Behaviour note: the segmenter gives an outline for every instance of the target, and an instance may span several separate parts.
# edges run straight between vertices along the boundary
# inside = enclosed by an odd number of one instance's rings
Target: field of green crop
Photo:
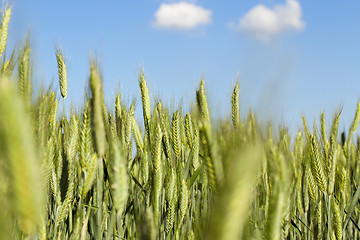
[[[239,83],[235,84],[229,103],[233,111],[226,116],[212,116],[207,103],[206,83],[202,78],[196,93],[196,102],[189,112],[178,110],[170,112],[166,103],[150,99],[144,72],[139,73],[138,79],[143,119],[135,119],[135,104],[125,105],[119,92],[112,106],[104,105],[103,80],[95,59],[90,60],[90,75],[85,106],[70,109],[70,115],[58,109],[58,105],[67,95],[67,75],[65,59],[60,48],[55,50],[61,96],[56,89],[41,90],[35,97],[32,90],[32,74],[31,47],[26,40],[21,49],[5,57],[8,27],[11,11],[10,6],[3,14],[0,31],[0,207],[0,239],[219,239],[223,240],[244,239],[360,239],[360,214],[359,207],[360,187],[360,138],[354,141],[360,118],[360,102],[357,106],[354,119],[348,131],[342,134],[337,130],[341,111],[335,113],[330,124],[325,122],[325,114],[320,114],[320,122],[311,129],[303,116],[303,129],[291,134],[285,127],[259,126],[255,114],[250,110],[246,116],[240,116],[239,103]]]

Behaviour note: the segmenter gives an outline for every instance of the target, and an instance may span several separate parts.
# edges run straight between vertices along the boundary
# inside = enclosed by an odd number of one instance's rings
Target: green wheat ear
[[[348,138],[347,140],[347,144],[349,145],[353,133],[356,132],[357,129],[360,121],[360,102],[358,102],[357,105],[356,112],[353,120],[350,127],[349,132]]]
[[[138,126],[136,122],[136,120],[134,116],[133,115],[131,120],[132,122],[132,129],[131,127],[133,134],[134,138],[138,151],[144,151],[144,144],[143,140],[142,135]]]
[[[310,162],[311,168],[312,173],[315,178],[316,182],[317,185],[322,192],[326,192],[327,188],[327,183],[325,174],[323,169],[322,162],[319,155],[319,151],[316,139],[314,135],[310,135],[311,152],[310,153],[311,158]]]
[[[160,100],[157,104],[156,108],[157,110],[160,122],[161,129],[163,134],[163,138],[162,141],[163,145],[164,153],[167,159],[169,160],[171,156],[170,141],[169,133],[167,129],[167,126],[165,122],[165,118],[166,116],[163,110],[162,105]]]
[[[180,213],[180,224],[183,224],[184,218],[185,220],[185,216],[188,211],[189,194],[188,189],[186,183],[184,179],[181,180],[180,195],[179,203]]]
[[[239,99],[239,83],[237,82],[234,88],[232,95],[232,100],[231,98],[232,106],[232,121],[234,128],[238,128],[240,124],[240,116]]]
[[[252,209],[251,208],[253,186],[256,184],[256,174],[261,162],[261,149],[253,146],[248,146],[244,149],[236,148],[228,148],[229,152],[227,159],[229,161],[230,165],[227,172],[227,180],[224,185],[220,190],[215,203],[212,217],[210,218],[211,226],[209,229],[210,234],[208,235],[209,239],[221,239],[225,240],[240,239],[248,239],[241,236],[246,231],[247,219],[248,218],[243,216],[251,216]],[[273,187],[275,188],[277,184]]]
[[[7,41],[8,35],[8,27],[10,20],[12,10],[12,6],[8,8],[4,12],[1,24],[0,33],[0,59],[6,48]]]
[[[160,212],[161,208],[160,203],[161,194],[163,185],[163,176],[162,157],[162,135],[161,128],[158,124],[156,127],[156,136],[153,148],[152,156],[153,170],[153,174],[154,204],[154,217],[157,222],[160,216]]]
[[[139,86],[141,91],[141,95],[143,108],[143,112],[144,122],[145,128],[148,134],[149,135],[150,135],[149,124],[151,113],[151,107],[150,102],[149,91],[146,82],[145,77],[143,72],[141,71],[139,78]]]
[[[166,233],[169,233],[170,231],[173,227],[175,219],[176,212],[177,194],[177,179],[176,172],[175,168],[171,167],[170,173],[167,173],[170,175],[168,181],[168,183],[166,189],[166,199],[168,203],[167,213],[166,224]]]
[[[335,201],[334,198],[331,198],[331,210],[333,222],[332,223],[334,230],[336,238],[338,240],[342,239],[342,219],[340,214],[340,210],[338,205]]]
[[[186,113],[185,122],[185,132],[188,145],[191,148],[193,145],[194,134],[194,130],[192,120],[190,113]]]
[[[222,160],[219,155],[217,145],[213,137],[211,129],[208,122],[206,123],[205,123],[200,127],[201,141],[204,147],[205,158],[207,165],[207,170],[210,182],[211,187],[215,190],[216,190],[218,186],[222,184],[224,178],[223,165]]]
[[[40,174],[40,162],[36,153],[32,129],[30,125],[31,122],[24,105],[17,95],[11,82],[5,77],[0,80],[0,117],[0,150],[0,165],[7,168],[6,174],[9,174],[10,182],[9,190],[11,199],[9,203],[12,207],[13,215],[20,221],[20,229],[27,234],[35,233],[41,218],[42,210],[42,194]]]
[[[179,117],[179,112],[178,110],[173,114],[172,118],[171,127],[172,125],[171,131],[172,129],[172,143],[174,152],[177,158],[179,159],[181,155],[181,149],[180,130],[179,121],[180,115]]]
[[[30,49],[29,43],[28,36],[25,40],[24,45],[20,50],[20,53],[18,59],[18,88],[20,95],[24,98],[25,102],[29,102],[31,99],[31,91],[32,87],[31,82],[31,74],[30,57],[31,47]]]
[[[9,77],[11,76],[15,67],[16,63],[16,61],[15,50],[13,50],[11,55],[9,59],[4,62],[3,63],[1,70],[1,72]],[[5,57],[4,58],[5,60]]]
[[[342,110],[340,109],[334,116],[332,123],[330,137],[331,135],[335,138],[333,139],[336,140],[338,136],[338,127],[341,115]]]
[[[93,156],[89,157],[89,159],[86,166],[85,167],[86,176],[85,176],[83,188],[82,193],[82,198],[85,198],[87,194],[91,189],[96,179],[97,166],[97,162],[98,158],[96,154],[93,154]]]
[[[105,132],[105,128],[102,108],[104,103],[102,80],[101,78],[95,62],[92,60],[90,68],[90,87],[92,95],[91,102],[91,115],[95,147],[95,149],[98,154],[100,158],[105,154],[105,145],[106,141]]]
[[[211,127],[210,120],[210,115],[207,100],[205,90],[205,83],[203,78],[201,78],[199,89],[196,93],[197,102],[200,113],[203,120],[209,123],[210,128]]]
[[[114,206],[120,216],[122,215],[125,205],[126,201],[128,197],[129,181],[128,174],[126,168],[126,157],[124,157],[119,147],[119,144],[116,144],[116,140],[111,146],[111,151],[113,166],[111,170],[112,176],[111,192],[112,192]]]
[[[65,99],[67,95],[67,74],[65,60],[64,56],[61,49],[57,48],[56,49],[56,56],[58,67],[59,82],[61,94],[63,98],[64,99]]]
[[[321,133],[321,139],[325,144],[327,140],[326,131],[326,125],[325,114],[326,113],[322,112],[320,118],[321,127],[320,125]]]

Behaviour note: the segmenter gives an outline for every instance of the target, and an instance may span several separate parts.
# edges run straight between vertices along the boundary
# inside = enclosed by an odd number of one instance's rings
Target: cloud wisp
[[[166,29],[189,30],[195,28],[200,25],[206,25],[211,23],[212,19],[212,11],[191,3],[185,2],[180,2],[178,3],[165,3],[161,4],[158,10],[156,11],[155,16],[154,26],[161,29]]]
[[[286,3],[282,5],[276,5],[271,9],[263,5],[258,5],[249,10],[244,16],[240,18],[239,22],[236,27],[236,29],[257,40],[264,42],[268,42],[287,31],[292,30],[302,31],[305,27],[305,23],[302,19],[302,12],[301,7],[299,2],[295,0],[286,0]]]

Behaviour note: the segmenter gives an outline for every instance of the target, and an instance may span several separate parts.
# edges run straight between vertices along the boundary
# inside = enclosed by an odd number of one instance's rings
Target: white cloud
[[[237,29],[260,41],[270,41],[275,37],[289,30],[297,30],[299,31],[305,29],[305,22],[301,20],[302,14],[301,7],[298,1],[294,0],[286,0],[286,3],[283,5],[276,5],[271,9],[263,5],[258,5],[251,9],[239,20],[239,24],[237,25]]]
[[[200,25],[205,25],[211,23],[212,12],[209,10],[188,2],[181,2],[177,3],[170,3],[166,4],[166,3],[161,4],[159,8],[155,14],[155,20],[154,25],[159,28],[189,30],[194,28]]]

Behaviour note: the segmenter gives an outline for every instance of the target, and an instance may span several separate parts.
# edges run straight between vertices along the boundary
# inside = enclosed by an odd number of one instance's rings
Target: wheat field
[[[26,39],[18,51],[13,50],[10,57],[5,54],[9,22],[12,9],[10,5],[3,13],[0,31],[0,202],[1,206],[0,223],[0,239],[219,239],[223,240],[246,239],[360,239],[360,214],[359,209],[360,185],[360,138],[356,133],[360,118],[360,103],[357,104],[353,122],[347,132],[341,133],[337,130],[342,111],[334,113],[332,123],[325,123],[325,113],[321,113],[319,122],[311,129],[303,116],[303,127],[293,134],[284,127],[260,126],[252,110],[247,114],[241,117],[239,106],[239,82],[235,84],[229,103],[232,111],[226,116],[212,116],[208,105],[205,80],[201,79],[196,93],[196,103],[185,113],[181,107],[171,113],[168,105],[160,100],[151,99],[145,76],[141,70],[138,76],[139,95],[141,99],[142,119],[136,119],[134,102],[126,105],[119,92],[112,106],[105,106],[101,72],[95,59],[90,60],[89,76],[85,105],[70,109],[70,114],[58,110],[59,102],[67,98],[67,71],[65,57],[60,48],[55,49],[60,89],[44,88],[35,97],[32,87],[32,68],[31,47]]]

